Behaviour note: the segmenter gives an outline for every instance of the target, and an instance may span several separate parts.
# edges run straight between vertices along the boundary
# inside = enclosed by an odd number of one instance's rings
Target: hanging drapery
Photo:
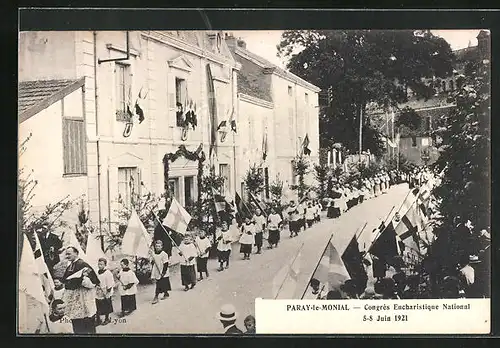
[[[212,73],[211,71],[210,64],[206,64],[207,76],[208,98],[209,113],[210,119],[210,131],[211,129],[210,141],[209,158],[211,159],[213,154],[217,155],[217,128],[218,124],[217,119],[217,106],[215,96],[215,90]]]

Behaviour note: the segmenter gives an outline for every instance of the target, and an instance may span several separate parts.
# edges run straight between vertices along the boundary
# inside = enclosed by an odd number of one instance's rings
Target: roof
[[[470,46],[472,47],[468,47],[461,49],[453,51],[458,61],[465,61],[476,60],[478,56],[478,46]]]
[[[21,123],[58,101],[62,99],[79,88],[83,87],[85,82],[84,78],[79,79],[47,80],[24,81],[19,83],[18,90],[18,112],[19,122]]]
[[[270,102],[273,102],[271,88],[271,82],[270,75],[264,73],[264,70],[253,62],[237,55],[237,61],[241,64],[241,68],[237,75],[237,87],[239,92]]]
[[[314,92],[318,92],[322,89],[306,81],[294,74],[281,68],[280,67],[261,57],[241,47],[235,47],[234,52],[235,56],[239,56],[254,61],[263,68],[271,69],[273,73],[279,76],[292,81],[304,87],[309,89]]]

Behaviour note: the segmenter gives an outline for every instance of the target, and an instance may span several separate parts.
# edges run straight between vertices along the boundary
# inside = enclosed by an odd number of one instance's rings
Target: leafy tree
[[[330,147],[332,142],[340,142],[353,153],[357,153],[359,149],[358,141],[360,117],[366,114],[368,104],[374,102],[380,107],[384,108],[408,101],[406,92],[409,87],[419,97],[428,98],[435,94],[433,88],[425,82],[425,78],[448,76],[452,71],[453,54],[449,45],[444,39],[435,36],[429,31],[397,30],[340,30],[328,31],[306,30],[292,30],[283,32],[278,48],[278,55],[285,58],[290,58],[287,67],[293,73],[325,90],[331,87],[334,99],[320,110],[320,147]],[[368,117],[363,116],[363,150],[368,149],[377,156],[383,153],[383,144],[375,127]],[[303,49],[298,53],[294,53],[298,49]]]
[[[326,165],[316,165],[318,164],[314,165],[314,175],[316,180],[318,184],[316,188],[317,193],[318,193],[320,199],[326,198],[329,169]]]
[[[270,185],[269,189],[274,199],[278,200],[278,202],[281,198],[283,193],[283,181],[278,177],[280,176],[276,176],[276,179]]]
[[[257,195],[261,193],[264,189],[264,177],[261,170],[258,166],[254,164],[247,171],[244,180],[247,191],[253,195]]]
[[[435,244],[440,246],[439,250],[431,249],[433,257],[438,260],[438,269],[453,268],[458,260],[468,248],[470,241],[464,239],[456,225],[456,218],[463,222],[470,220],[475,226],[474,230],[489,229],[491,208],[489,197],[489,189],[491,181],[489,169],[491,157],[490,152],[491,139],[490,134],[491,95],[490,84],[490,67],[489,63],[476,62],[465,77],[462,87],[454,93],[456,108],[441,120],[436,133],[442,140],[439,146],[440,156],[435,164],[435,169],[443,174],[441,185],[435,189],[435,194],[438,199],[440,216],[435,231],[438,238]]]
[[[297,190],[298,192],[299,199],[302,199],[309,187],[305,182],[305,175],[309,173],[309,163],[305,157],[301,156],[297,156],[292,162],[295,175],[298,177],[298,184],[291,186],[292,190]]]
[[[398,117],[395,122],[395,126],[398,127],[404,126],[410,129],[411,130],[418,130],[420,127],[422,123],[422,119],[421,118],[415,110],[409,107],[404,107],[406,108],[402,109]]]

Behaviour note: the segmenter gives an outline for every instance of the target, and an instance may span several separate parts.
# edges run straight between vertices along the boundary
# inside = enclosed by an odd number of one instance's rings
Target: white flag
[[[43,253],[40,242],[38,236],[36,232],[34,232],[35,246],[34,257],[38,267],[38,273],[41,279],[45,293],[48,299],[55,287],[51,274],[45,261]]]
[[[49,311],[49,306],[42,287],[42,282],[39,273],[37,262],[35,260],[31,246],[26,235],[23,235],[24,239],[19,271],[19,283],[18,281],[19,290],[42,304],[43,309],[48,313]]]
[[[274,299],[299,299],[302,294],[299,294],[297,286],[298,282],[298,277],[300,273],[301,269],[301,252],[299,251],[295,259],[289,262],[282,267],[278,272],[273,279],[272,288],[272,294]]]
[[[147,258],[149,257],[149,252],[152,241],[151,237],[144,226],[135,210],[133,210],[130,218],[128,224],[125,234],[122,241],[122,250],[123,254],[127,255],[140,257]]]
[[[97,268],[99,258],[106,258],[106,257],[101,247],[100,235],[99,237],[96,232],[96,234],[89,233],[87,241],[86,254],[89,263],[95,270],[99,269]]]
[[[187,230],[188,225],[191,220],[191,216],[189,214],[175,198],[173,199],[166,217],[165,218],[162,223],[165,227],[166,226],[180,234],[185,234]]]

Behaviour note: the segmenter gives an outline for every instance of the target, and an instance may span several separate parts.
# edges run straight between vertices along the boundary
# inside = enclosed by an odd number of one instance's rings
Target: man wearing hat
[[[222,306],[220,311],[217,316],[223,326],[225,331],[225,335],[233,335],[244,334],[236,325],[237,314],[233,305],[227,304]]]

